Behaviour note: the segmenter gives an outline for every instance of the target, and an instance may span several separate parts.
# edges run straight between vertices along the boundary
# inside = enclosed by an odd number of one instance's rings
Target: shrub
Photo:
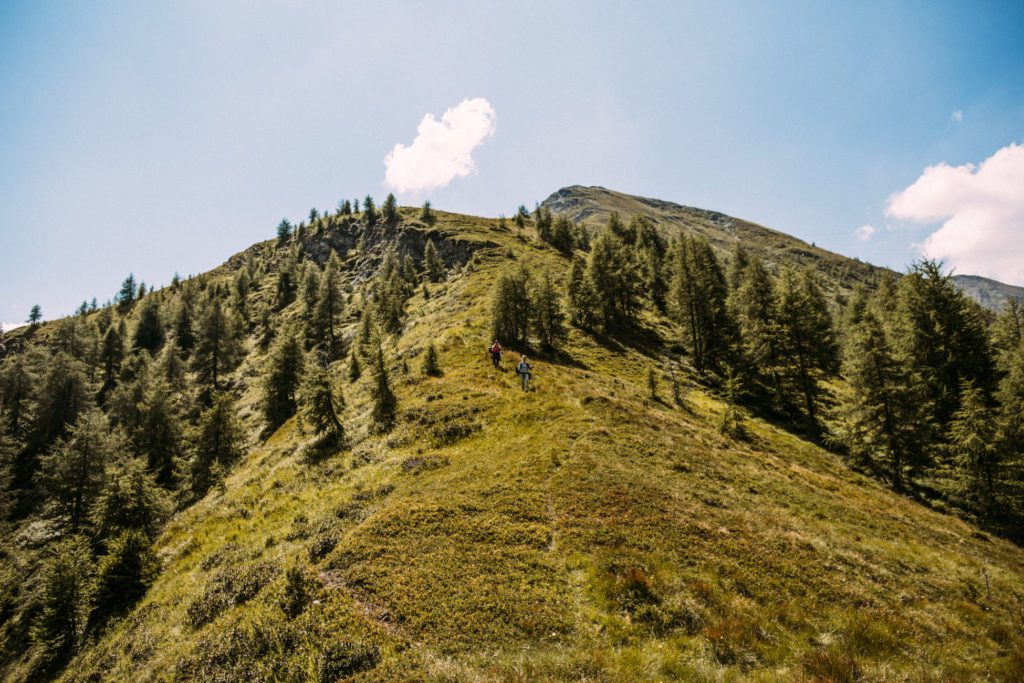
[[[847,649],[821,649],[809,653],[803,657],[802,664],[804,671],[816,680],[828,681],[832,683],[855,683],[860,680],[862,675],[860,667],[853,655]]]
[[[374,668],[378,665],[380,658],[379,648],[375,645],[369,644],[345,642],[329,644],[321,653],[317,661],[318,679],[321,683],[331,683]]]
[[[212,621],[223,612],[233,606],[243,604],[257,595],[263,587],[277,575],[279,569],[273,562],[258,562],[247,566],[226,568],[218,572],[211,580],[208,589],[187,608],[187,622],[194,629]]]

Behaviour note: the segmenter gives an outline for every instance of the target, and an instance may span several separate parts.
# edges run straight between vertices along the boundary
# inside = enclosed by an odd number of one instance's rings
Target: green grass
[[[410,301],[406,332],[388,347],[401,412],[395,430],[382,436],[369,433],[369,372],[351,386],[342,362],[334,370],[346,394],[347,449],[313,463],[302,456],[303,435],[293,420],[251,451],[218,490],[171,521],[157,544],[165,569],[142,603],[74,661],[64,676],[69,680],[328,680],[347,674],[358,680],[836,681],[1019,680],[1024,654],[1024,552],[1007,542],[982,535],[959,519],[931,511],[846,468],[835,455],[754,417],[745,417],[746,439],[734,442],[717,432],[724,404],[688,380],[684,407],[671,406],[666,349],[674,332],[664,320],[645,319],[636,343],[603,344],[574,330],[564,359],[533,354],[536,390],[524,395],[511,368],[518,353],[510,351],[501,372],[487,360],[489,288],[502,270],[517,261],[565,275],[567,263],[552,250],[483,220],[439,212],[438,234],[483,247],[462,272]],[[298,566],[310,578],[308,604],[293,618],[282,609],[289,567]],[[258,358],[255,352],[236,374],[247,379],[242,413],[256,417]],[[419,374],[420,354],[434,340],[444,376],[427,378]],[[661,400],[650,400],[647,379],[653,367],[659,376]],[[409,359],[410,375],[399,372],[400,358]]]

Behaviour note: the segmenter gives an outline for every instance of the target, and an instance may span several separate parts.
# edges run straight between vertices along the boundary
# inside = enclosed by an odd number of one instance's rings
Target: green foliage
[[[373,198],[368,194],[363,201],[363,210],[364,218],[368,227],[374,227],[376,224],[378,219],[378,215]]]
[[[420,216],[420,220],[421,220],[428,225],[434,225],[436,218],[432,209],[431,202],[427,199],[423,204]]]
[[[378,346],[374,361],[374,372],[372,394],[372,410],[371,417],[376,431],[387,431],[393,426],[397,405],[397,399],[392,389],[389,374],[385,364],[383,347]]]
[[[569,275],[568,288],[569,316],[572,324],[586,330],[594,330],[599,323],[596,313],[597,309],[597,295],[588,276],[586,261],[578,254],[573,257]]]
[[[542,347],[546,350],[554,350],[560,347],[567,341],[568,333],[565,324],[565,317],[557,290],[550,272],[545,270],[536,286],[532,296],[530,306],[533,316],[533,329]]]
[[[303,352],[296,334],[287,332],[281,336],[272,348],[267,361],[267,368],[263,374],[263,414],[270,431],[275,430],[296,412],[299,387],[304,364]]]
[[[514,271],[503,273],[498,279],[493,292],[491,308],[492,318],[492,337],[506,343],[526,343],[530,329],[530,320],[532,307],[530,297],[530,274],[524,265]]]
[[[996,499],[996,482],[1000,454],[996,440],[996,427],[995,416],[988,404],[983,391],[972,382],[967,381],[962,385],[960,405],[950,423],[948,433],[948,452],[953,462],[963,473],[964,486],[970,495],[978,499],[978,507],[990,514],[994,511]]]
[[[110,539],[123,532],[132,531],[141,533],[150,539],[155,538],[160,526],[170,514],[170,504],[167,493],[159,487],[141,460],[121,454],[107,458],[108,462],[104,474],[104,480],[96,495],[90,511],[90,515],[97,540]]]
[[[187,465],[188,470],[187,478],[190,483],[190,491],[193,498],[201,498],[216,481],[215,474],[229,467],[241,456],[244,443],[244,435],[236,414],[236,400],[229,392],[215,392],[211,399],[210,406],[200,416],[192,438],[192,456]]]
[[[432,240],[427,240],[424,250],[424,268],[427,279],[431,282],[439,282],[444,280],[446,275],[446,268],[439,256],[435,245]]]
[[[123,282],[114,300],[117,305],[123,309],[129,306],[135,301],[137,294],[137,287],[134,275],[130,273]]]
[[[303,410],[302,414],[303,422],[311,427],[321,443],[336,445],[344,439],[344,430],[338,416],[338,409],[344,405],[343,396],[333,388],[328,370],[313,362],[308,369],[303,383],[302,398]]]
[[[732,355],[735,335],[734,326],[726,304],[727,290],[725,279],[716,255],[705,239],[684,237],[677,246],[674,257],[675,278],[672,287],[672,309],[675,319],[683,325],[695,367],[700,372],[712,371],[717,372]]]
[[[279,246],[285,243],[292,234],[292,226],[286,217],[278,224],[276,232],[277,242]]]
[[[92,590],[94,608],[89,619],[90,628],[100,629],[112,619],[126,614],[144,595],[159,573],[160,563],[151,546],[150,538],[137,530],[127,530],[107,541],[106,552],[97,562]]]
[[[42,310],[39,304],[34,304],[31,308],[26,322],[33,328],[39,325],[43,317]]]
[[[640,301],[640,291],[636,274],[637,268],[632,252],[610,227],[594,241],[588,260],[586,275],[595,303],[594,316],[602,330],[608,332],[620,331],[632,324],[638,312]]]
[[[425,351],[422,371],[425,376],[440,376],[443,374],[440,369],[437,351],[432,340],[428,345]]]
[[[79,536],[75,536],[53,545],[41,567],[37,599],[39,607],[31,629],[32,641],[36,644],[39,658],[39,673],[44,675],[52,673],[65,663],[77,650],[81,642],[88,616],[91,598],[90,593],[92,558],[86,540]]]
[[[138,316],[132,342],[134,348],[155,351],[164,343],[164,330],[160,315],[159,302],[153,297],[147,297],[141,304],[138,310]]]
[[[90,509],[104,484],[107,464],[118,458],[127,457],[127,446],[124,435],[111,431],[107,417],[98,409],[91,409],[83,414],[73,426],[67,439],[58,441],[50,451],[40,459],[39,483],[47,495],[47,501],[52,514],[65,521],[71,532],[78,532],[87,521]]]
[[[394,227],[399,221],[399,217],[397,201],[393,193],[389,193],[385,200],[381,206],[381,214],[387,227]]]
[[[205,305],[200,322],[192,362],[193,368],[196,372],[198,383],[208,392],[219,391],[222,387],[222,376],[237,365],[242,350],[235,321],[224,309],[219,298],[213,296]]]
[[[305,566],[296,562],[287,568],[285,575],[285,585],[279,603],[281,609],[289,619],[295,619],[305,610],[312,600],[317,588],[317,582]]]

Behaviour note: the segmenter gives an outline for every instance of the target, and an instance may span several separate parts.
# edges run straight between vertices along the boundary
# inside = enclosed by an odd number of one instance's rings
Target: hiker
[[[489,352],[491,356],[492,362],[495,368],[500,368],[500,365],[502,353],[502,348],[500,344],[495,340],[490,347]]]
[[[517,367],[517,373],[521,376],[522,387],[523,391],[529,391],[529,381],[532,375],[532,366],[528,361],[527,357],[524,355]]]

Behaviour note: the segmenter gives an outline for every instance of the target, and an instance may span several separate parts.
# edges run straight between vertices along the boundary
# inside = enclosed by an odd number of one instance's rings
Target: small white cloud
[[[424,192],[447,186],[455,177],[465,177],[476,170],[471,153],[495,132],[496,113],[485,98],[465,99],[445,112],[439,121],[428,112],[419,124],[416,137],[410,146],[398,143],[383,161],[386,167],[385,184],[398,192]]]
[[[25,325],[25,323],[15,322],[4,322],[0,324],[0,330],[4,331],[4,332],[12,330]]]
[[[953,122],[960,123],[963,121],[963,110],[956,110],[951,114],[951,119]]]
[[[950,165],[943,163],[928,167],[912,185],[890,197],[886,211],[888,216],[924,224],[944,221],[941,227],[929,235],[919,247],[927,258],[939,259],[962,274],[975,274],[994,278],[1011,284],[1024,285],[1024,145],[1010,144],[979,164]]]
[[[870,240],[872,236],[876,234],[878,229],[871,225],[864,225],[857,228],[853,233],[858,240],[862,241],[866,241]]]

